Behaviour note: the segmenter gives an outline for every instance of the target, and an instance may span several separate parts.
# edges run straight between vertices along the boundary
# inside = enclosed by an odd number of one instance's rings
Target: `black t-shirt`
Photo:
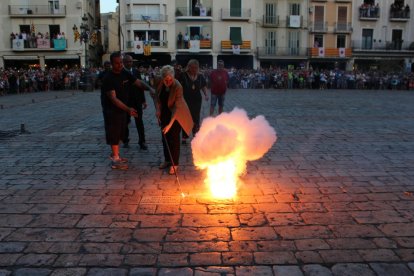
[[[120,74],[116,74],[111,71],[107,73],[104,77],[103,82],[101,89],[101,101],[102,107],[104,112],[108,112],[114,114],[124,114],[125,112],[114,105],[108,96],[108,91],[115,90],[117,98],[123,102],[124,104],[128,105],[129,92],[126,86],[131,85],[138,79],[136,77],[130,74],[130,73],[123,69]]]

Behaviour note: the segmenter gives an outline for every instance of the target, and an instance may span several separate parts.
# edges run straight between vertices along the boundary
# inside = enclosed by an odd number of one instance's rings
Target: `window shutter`
[[[234,45],[241,45],[242,43],[241,27],[230,27],[230,36],[231,44]]]

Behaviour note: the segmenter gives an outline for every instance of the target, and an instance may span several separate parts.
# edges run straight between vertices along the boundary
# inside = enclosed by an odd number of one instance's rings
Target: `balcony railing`
[[[314,22],[311,22],[309,28],[310,32],[317,33],[326,33],[328,29],[327,26],[327,22],[323,21],[318,21]]]
[[[272,16],[264,15],[263,18],[263,27],[278,27],[279,25],[279,16]]]
[[[326,48],[320,47],[322,48],[310,48],[309,51],[309,56],[312,58],[348,58],[352,56],[352,49],[350,48]]]
[[[352,24],[348,22],[336,22],[335,25],[335,30],[333,30],[337,33],[348,33],[352,32]]]
[[[250,52],[251,50],[251,41],[242,41],[242,44],[240,45],[238,45],[240,49],[240,52]],[[233,50],[231,41],[229,40],[225,40],[221,41],[221,47],[222,51],[231,51]]]
[[[166,22],[168,21],[168,17],[167,15],[159,14],[143,15],[145,14],[127,14],[126,17],[126,21],[129,22],[134,22],[132,21],[141,22]]]
[[[212,17],[212,11],[211,7],[196,8],[186,7],[177,7],[175,13],[176,17],[196,17],[192,19],[205,19],[211,17]]]
[[[368,40],[362,41],[358,40],[354,40],[353,42],[352,40],[352,49],[355,51],[414,51],[414,41],[412,41],[406,42],[401,40],[376,42],[377,41]]]
[[[289,47],[260,47],[256,50],[258,50],[258,57],[261,58],[271,58],[282,57],[303,56],[307,56],[308,51],[306,47],[299,47],[295,48]]]
[[[391,8],[390,13],[390,21],[408,21],[410,18],[410,11],[408,10],[392,10]]]
[[[52,7],[48,5],[9,5],[9,15],[13,17],[62,17],[66,16],[66,7],[65,5],[61,5],[57,8]]]
[[[168,48],[168,41],[164,40],[153,40],[148,42],[151,46],[151,47],[156,48]],[[127,41],[127,48],[134,48],[134,41]]]
[[[376,6],[372,7],[370,6],[366,6],[368,7],[363,7],[359,8],[359,16],[360,20],[374,20],[372,21],[378,20],[378,19],[380,15],[380,8]]]
[[[32,39],[25,39],[27,40],[19,39],[14,39],[10,41],[11,43],[11,47],[13,51],[63,51],[67,49],[67,39],[49,39],[39,38],[36,38]]]
[[[203,39],[199,40],[199,45],[200,49],[211,49],[212,47],[212,41],[209,39]],[[190,47],[189,43],[185,43],[184,41],[177,41],[177,49],[190,49]]]
[[[291,28],[298,28],[302,27],[303,23],[303,17],[300,15],[291,15],[286,17],[286,27]]]
[[[251,16],[251,9],[238,9],[232,8],[234,9],[222,9],[221,12],[221,19],[224,20],[250,20]]]

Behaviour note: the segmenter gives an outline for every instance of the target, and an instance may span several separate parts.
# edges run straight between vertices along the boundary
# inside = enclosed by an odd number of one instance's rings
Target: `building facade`
[[[38,67],[43,68],[59,66],[86,66],[99,64],[102,51],[100,46],[99,29],[94,28],[100,25],[99,0],[77,0],[73,1],[67,0],[9,0],[7,4],[3,3],[0,7],[0,19],[3,30],[0,45],[0,67]]]
[[[414,70],[414,22],[412,13],[410,10],[414,5],[414,0],[370,0],[372,1],[362,0],[353,6],[352,57],[353,67],[357,69],[381,69],[398,70],[402,68],[406,71]]]

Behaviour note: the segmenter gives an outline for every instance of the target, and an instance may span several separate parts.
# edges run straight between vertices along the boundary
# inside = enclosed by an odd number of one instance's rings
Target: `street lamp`
[[[89,60],[88,53],[88,46],[89,36],[90,30],[88,24],[87,25],[88,19],[86,15],[85,14],[82,18],[82,22],[80,26],[81,32],[80,37],[81,41],[85,44],[85,68],[88,68],[88,58]]]

